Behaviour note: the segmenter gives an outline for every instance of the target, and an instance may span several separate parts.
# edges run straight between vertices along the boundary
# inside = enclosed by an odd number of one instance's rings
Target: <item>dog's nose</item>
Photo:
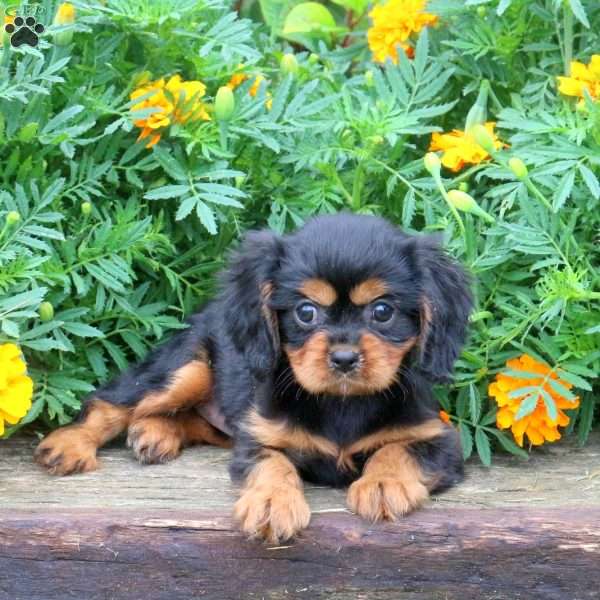
[[[331,353],[330,358],[332,364],[335,369],[344,373],[350,372],[355,369],[359,361],[359,353],[352,350],[336,350]]]

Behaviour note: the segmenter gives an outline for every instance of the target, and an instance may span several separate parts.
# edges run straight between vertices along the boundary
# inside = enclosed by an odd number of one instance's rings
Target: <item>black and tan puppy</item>
[[[189,320],[189,327],[155,350],[145,361],[99,389],[86,402],[78,423],[51,433],[38,447],[35,458],[52,473],[63,475],[95,469],[97,449],[128,428],[128,443],[142,463],[162,462],[176,457],[184,446],[201,442],[234,447],[231,474],[242,481],[242,491],[234,512],[244,532],[274,541],[286,539],[308,525],[310,513],[302,492],[302,479],[334,486],[348,486],[349,508],[370,520],[393,519],[419,506],[431,493],[448,487],[462,479],[462,458],[456,431],[440,421],[430,385],[448,378],[464,340],[471,300],[465,274],[430,238],[408,236],[380,218],[343,214],[316,218],[292,235],[281,237],[267,231],[249,234],[225,273],[223,289],[218,298]]]

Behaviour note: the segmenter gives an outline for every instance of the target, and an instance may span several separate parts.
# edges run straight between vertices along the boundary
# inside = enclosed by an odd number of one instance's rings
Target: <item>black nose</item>
[[[335,369],[340,371],[346,373],[355,369],[359,361],[359,353],[351,350],[336,350],[331,353],[330,358],[332,364]]]

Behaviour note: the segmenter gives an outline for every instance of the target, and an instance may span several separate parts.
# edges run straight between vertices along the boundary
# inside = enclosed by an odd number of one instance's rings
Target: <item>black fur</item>
[[[148,393],[168,386],[171,374],[203,351],[208,355],[214,376],[213,399],[233,434],[235,446],[230,472],[234,478],[243,478],[260,454],[261,447],[241,426],[252,406],[265,417],[280,419],[344,446],[390,425],[416,425],[437,416],[439,408],[431,393],[432,382],[448,379],[465,338],[471,299],[467,277],[461,268],[444,253],[433,238],[408,236],[380,218],[344,214],[315,218],[295,233],[281,238],[269,232],[249,233],[231,260],[218,298],[188,320],[188,327],[152,353],[149,358],[99,390],[93,396],[112,403],[133,406]],[[417,338],[421,341],[404,360],[396,381],[385,390],[367,395],[342,397],[308,392],[294,377],[284,348],[301,348],[315,331],[300,325],[293,313],[302,296],[299,291],[302,282],[312,277],[328,281],[338,293],[338,302],[320,311],[316,329],[325,331],[333,344],[355,344],[366,330],[393,346]],[[461,480],[462,460],[456,431],[449,426],[446,434],[430,442],[415,444],[412,450],[425,471],[437,479],[439,490]],[[385,297],[395,310],[394,320],[384,326],[370,322],[372,308],[352,306],[347,296],[353,287],[369,278],[381,278],[388,287]],[[303,477],[322,484],[347,485],[361,473],[340,470],[331,458],[288,452]],[[368,456],[355,456],[355,462],[359,468]],[[424,323],[424,305],[428,307],[429,323]]]

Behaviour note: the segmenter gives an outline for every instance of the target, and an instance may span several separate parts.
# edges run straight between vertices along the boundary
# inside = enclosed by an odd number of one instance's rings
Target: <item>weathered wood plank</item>
[[[203,511],[98,511],[52,512],[46,515],[22,512],[0,520],[0,597],[15,600],[146,598],[172,600],[188,598],[383,598],[505,599],[584,600],[600,598],[600,509],[541,510],[497,509],[480,510],[455,508],[421,512],[394,524],[371,526],[348,514],[331,513],[314,516],[312,525],[297,541],[279,548],[245,540],[232,528],[229,517]]]
[[[0,442],[0,507],[45,510],[50,507],[111,508],[149,508],[153,510],[176,509],[231,509],[235,496],[235,488],[231,485],[227,471],[229,451],[208,447],[195,447],[186,450],[180,458],[166,465],[141,466],[134,459],[132,453],[120,444],[100,451],[101,469],[96,472],[63,478],[51,477],[31,461],[35,441],[30,438]],[[525,501],[528,507],[600,506],[600,434],[596,434],[590,444],[583,448],[562,444],[548,447],[536,452],[529,461],[504,456],[496,458],[492,469],[486,469],[476,461],[469,462],[466,482],[431,501],[430,507],[439,508],[456,506],[485,507],[521,506]],[[307,486],[307,496],[313,510],[345,508],[345,491]]]
[[[114,447],[101,451],[102,469],[94,473],[64,478],[49,477],[30,461],[34,441],[25,439],[0,442],[0,600],[189,599],[282,598],[420,600],[515,600],[519,599],[584,600],[600,598],[600,436],[582,450],[565,444],[548,447],[527,462],[502,457],[490,471],[472,462],[466,483],[432,501],[422,510],[396,523],[372,526],[345,510],[345,492],[309,486],[306,493],[314,515],[309,528],[295,542],[276,548],[242,538],[228,517],[236,495],[226,472],[228,452],[211,448],[192,448],[170,465],[141,467],[124,447]]]

